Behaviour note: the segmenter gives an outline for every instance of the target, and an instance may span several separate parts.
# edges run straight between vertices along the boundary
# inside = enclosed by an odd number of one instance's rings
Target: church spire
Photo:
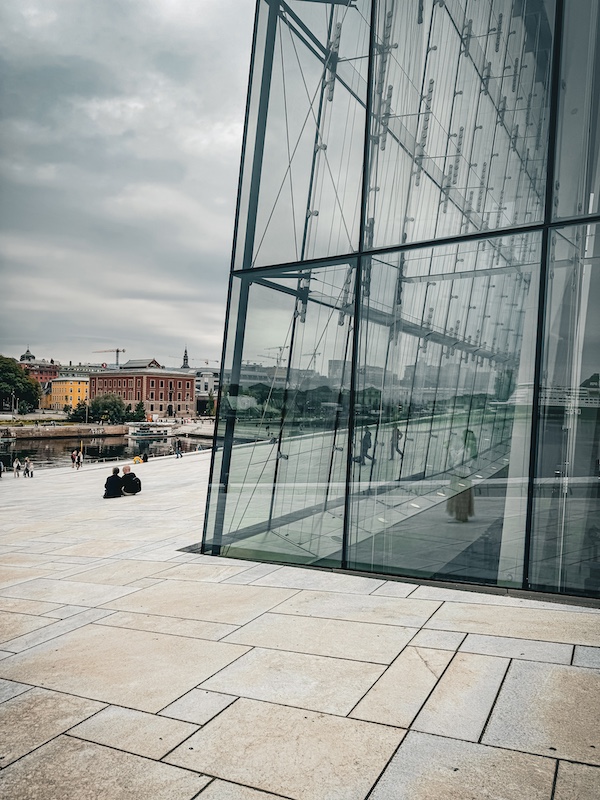
[[[184,350],[183,363],[181,368],[184,369],[189,369],[189,363],[188,356],[187,345],[186,345]]]

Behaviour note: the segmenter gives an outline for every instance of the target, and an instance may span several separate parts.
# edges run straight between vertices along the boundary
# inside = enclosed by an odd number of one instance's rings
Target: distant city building
[[[213,369],[206,367],[195,371],[196,403],[196,411],[198,415],[203,415],[214,411],[219,385],[219,376],[220,372],[219,368]]]
[[[61,365],[59,371],[59,378],[77,377],[84,376],[89,376],[89,374],[105,371],[108,367],[104,364],[79,363],[74,365],[70,361],[68,365]]]
[[[45,404],[43,407],[55,410],[62,410],[67,405],[71,408],[75,408],[79,402],[86,402],[88,398],[89,381],[89,377],[80,376],[78,377],[60,377],[52,381],[49,394],[44,396]]]
[[[60,363],[51,358],[50,361],[43,359],[37,359],[33,354],[28,347],[25,353],[20,356],[19,362],[22,368],[28,373],[30,377],[37,381],[42,385],[59,376]]]
[[[194,417],[196,412],[195,395],[195,376],[193,372],[162,368],[155,359],[129,360],[117,369],[107,370],[101,374],[90,375],[89,397],[91,402],[100,395],[113,394],[121,398],[126,405],[131,404],[133,409],[142,400],[147,417],[154,415],[169,417]]]

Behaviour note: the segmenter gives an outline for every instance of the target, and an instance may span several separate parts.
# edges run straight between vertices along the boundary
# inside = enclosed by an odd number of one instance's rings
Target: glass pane
[[[531,576],[531,583],[535,588],[600,596],[600,499],[599,495],[600,413],[599,365],[600,334],[597,315],[600,302],[599,225],[563,229],[554,233],[547,294],[542,381],[541,386],[539,432],[540,445],[537,456]]]
[[[380,247],[536,222],[543,220],[549,98],[549,81],[554,0],[531,2],[506,0],[395,2],[388,0],[379,4],[369,160],[369,200],[365,247]]]
[[[347,426],[352,346],[354,278],[355,266],[346,262],[323,268],[261,271],[256,277],[233,280],[239,284],[238,351],[234,358],[235,340],[229,343],[221,395],[219,433],[225,433],[223,451],[213,474],[207,544],[225,555],[300,563],[340,566],[347,462]]]
[[[349,560],[353,568],[421,577],[519,586],[522,576],[530,437],[530,421],[541,235],[531,234],[375,256],[365,262],[363,274],[353,456]]]
[[[562,48],[561,75],[561,92],[559,103],[558,141],[554,209],[555,218],[561,218],[598,213],[600,186],[599,162],[600,154],[598,145],[600,117],[600,5],[597,0],[569,0],[565,5],[565,13]]]
[[[358,248],[368,62],[370,1],[332,3],[291,0],[287,4],[263,3],[259,6],[259,58],[255,64],[251,93],[251,104],[246,153],[244,158],[239,230],[237,235],[235,265],[238,269],[350,253]]]

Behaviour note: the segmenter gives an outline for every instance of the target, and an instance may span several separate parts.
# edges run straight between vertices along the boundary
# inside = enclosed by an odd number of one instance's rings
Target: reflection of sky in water
[[[17,454],[22,463],[27,456],[34,461],[34,468],[41,468],[67,466],[71,464],[70,453],[81,448],[84,453],[84,461],[97,461],[103,459],[122,459],[131,458],[146,451],[151,457],[169,454],[171,450],[173,439],[160,439],[140,442],[124,437],[99,437],[91,439],[23,440],[0,444],[0,458],[7,469],[12,469],[12,463]],[[181,438],[183,452],[196,450],[199,444],[198,440]]]

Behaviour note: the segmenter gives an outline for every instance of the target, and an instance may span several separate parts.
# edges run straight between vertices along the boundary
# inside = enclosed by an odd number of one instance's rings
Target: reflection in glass
[[[283,560],[298,563],[340,564],[338,553],[342,539],[347,453],[350,365],[352,358],[353,328],[354,264],[345,263],[307,270],[270,270],[267,277],[260,273],[235,279],[241,298],[248,295],[247,316],[236,331],[238,348],[243,328],[243,345],[235,356],[236,342],[229,342],[220,405],[219,431],[225,437],[225,447],[218,452],[213,475],[209,524],[209,547],[225,555]]]
[[[597,0],[570,0],[565,5],[565,14],[562,49],[557,158],[554,206],[554,216],[559,219],[576,216],[598,213],[600,186],[600,150],[598,143],[600,116],[600,4]]]
[[[538,233],[371,257],[367,264],[360,310],[360,345],[356,392],[353,482],[351,489],[350,564],[357,569],[419,576],[518,585],[521,579],[527,488],[529,422],[537,309],[537,277],[541,240]]]
[[[478,0],[474,2],[401,2],[385,0],[378,4],[369,162],[369,199],[364,246],[370,248],[526,224],[543,220],[549,108],[549,82],[554,0],[514,3],[510,0]]]
[[[246,151],[242,172],[241,207],[235,259],[236,269],[353,252],[358,245],[370,25],[370,0],[325,3],[296,0],[281,3],[264,0],[259,5],[258,28],[258,57],[254,62]]]
[[[540,406],[539,441],[533,532],[532,583],[536,588],[573,593],[600,594],[600,409],[599,362],[600,340],[597,317],[600,300],[600,277],[598,224],[558,230],[553,235],[553,257],[550,265]]]

